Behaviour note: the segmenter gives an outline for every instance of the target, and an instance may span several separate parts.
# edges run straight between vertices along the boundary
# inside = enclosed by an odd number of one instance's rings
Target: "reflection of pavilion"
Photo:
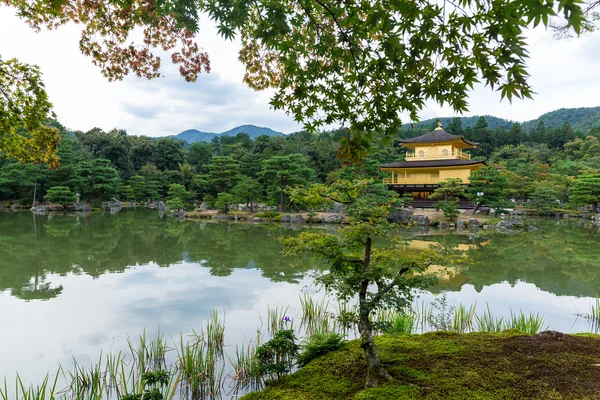
[[[444,247],[446,251],[452,251],[465,252],[490,244],[490,239],[476,244],[469,235],[428,235],[421,236],[417,239],[412,239],[406,242],[402,245],[405,250],[414,251],[421,251],[426,250],[436,245]],[[455,266],[431,265],[427,270],[427,272],[435,274],[439,280],[437,287],[444,287],[457,289],[470,280],[464,273],[469,267],[463,265]]]

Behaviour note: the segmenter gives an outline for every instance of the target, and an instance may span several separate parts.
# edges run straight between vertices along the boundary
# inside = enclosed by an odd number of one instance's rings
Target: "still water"
[[[101,352],[122,350],[128,337],[159,330],[169,336],[178,337],[180,333],[200,328],[213,308],[225,314],[227,343],[241,343],[253,338],[268,307],[287,306],[293,319],[299,307],[299,293],[315,293],[309,269],[310,260],[281,257],[277,236],[298,234],[299,230],[279,225],[255,225],[244,223],[181,222],[160,216],[156,210],[137,209],[111,214],[33,216],[29,213],[0,213],[0,377],[12,379],[17,371],[28,381],[37,381],[60,364],[69,367],[74,357],[80,364],[89,365]],[[600,288],[600,232],[577,221],[536,221],[539,230],[515,235],[503,235],[490,231],[450,233],[433,230],[404,231],[407,246],[418,249],[436,241],[446,247],[465,250],[469,258],[465,264],[449,271],[435,288],[421,295],[419,301],[431,302],[445,290],[450,303],[476,304],[480,312],[488,305],[495,315],[509,315],[511,311],[538,312],[545,317],[544,327],[565,332],[590,331],[588,324],[573,314],[588,311]],[[336,230],[331,226],[321,226],[313,229]]]

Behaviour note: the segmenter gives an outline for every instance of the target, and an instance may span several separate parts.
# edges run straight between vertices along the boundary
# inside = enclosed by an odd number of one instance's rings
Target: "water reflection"
[[[307,288],[311,290],[312,279],[306,275],[308,260],[281,258],[277,236],[298,234],[299,230],[276,225],[181,222],[159,216],[157,211],[138,209],[112,215],[96,213],[83,216],[33,216],[29,213],[0,213],[0,321],[5,321],[0,336],[0,376],[11,377],[17,370],[36,382],[59,363],[68,366],[74,355],[81,364],[87,364],[103,350],[124,348],[127,336],[140,334],[144,329],[154,333],[159,327],[168,336],[202,326],[212,307],[225,313],[228,343],[240,343],[252,337],[267,306],[290,306],[291,317],[299,307],[298,295]],[[581,227],[577,221],[540,221],[537,231],[514,235],[502,235],[491,231],[443,233],[435,229],[402,232],[406,250],[418,251],[434,243],[451,253],[457,249],[466,251],[469,261],[450,270],[422,301],[431,302],[440,291],[447,290],[449,300],[465,304],[476,303],[481,310],[487,302],[497,315],[508,315],[510,309],[539,312],[547,319],[545,326],[562,331],[585,331],[589,329],[585,321],[575,321],[573,313],[586,311],[600,286],[599,235],[596,230]],[[320,226],[315,228],[335,231],[336,227]]]
[[[247,224],[229,224],[181,222],[168,218],[160,218],[157,213],[142,209],[113,215],[96,213],[84,217],[66,216],[35,216],[28,213],[0,213],[0,291],[10,290],[11,295],[26,300],[55,298],[63,289],[48,280],[48,275],[84,274],[96,278],[106,273],[119,273],[132,266],[154,263],[164,267],[183,261],[202,263],[213,276],[228,276],[236,269],[259,269],[263,276],[273,281],[297,282],[304,274],[302,268],[294,268],[294,260],[281,260],[279,243],[274,239],[286,229],[278,226],[258,226]]]
[[[53,299],[60,295],[65,288],[49,279],[48,275],[88,275],[95,278],[107,273],[120,273],[133,266],[154,263],[165,268],[182,261],[199,264],[209,270],[210,275],[224,277],[239,269],[258,269],[262,276],[274,282],[297,283],[305,274],[308,263],[296,259],[280,257],[281,248],[276,238],[281,235],[293,235],[300,231],[277,225],[266,225],[182,222],[168,218],[161,218],[156,211],[137,209],[113,215],[97,213],[80,216],[37,216],[27,213],[0,213],[0,291],[9,291],[10,295],[25,300]],[[402,245],[408,250],[418,251],[435,244],[448,253],[458,250],[466,252],[467,260],[463,265],[443,270],[441,282],[434,291],[444,290],[459,291],[464,284],[472,284],[478,293],[485,287],[496,283],[507,282],[513,285],[519,282],[529,282],[542,290],[559,295],[594,297],[600,287],[599,235],[597,230],[581,227],[581,221],[547,221],[538,222],[538,231],[512,235],[504,235],[491,231],[451,233],[422,227],[403,232],[405,239]],[[318,229],[336,229],[322,226]]]

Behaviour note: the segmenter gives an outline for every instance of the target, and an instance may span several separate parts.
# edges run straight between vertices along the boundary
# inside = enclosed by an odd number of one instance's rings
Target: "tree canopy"
[[[334,2],[322,0],[207,0],[203,2],[164,0],[152,2],[107,0],[94,2],[84,1],[0,0],[0,4],[12,6],[35,30],[44,27],[53,29],[68,22],[83,25],[80,50],[91,58],[109,80],[120,79],[129,74],[151,78],[160,76],[161,61],[156,49],[171,51],[172,62],[180,65],[180,72],[186,80],[194,81],[200,72],[211,70],[208,56],[194,41],[200,12],[206,12],[217,24],[221,35],[229,39],[239,36],[242,46],[239,57],[246,67],[245,82],[256,90],[275,89],[270,105],[290,113],[312,131],[324,125],[341,124],[350,128],[341,148],[351,158],[364,153],[379,132],[390,139],[401,126],[400,114],[407,111],[414,121],[427,100],[449,105],[457,112],[467,111],[468,93],[476,82],[482,82],[508,99],[530,97],[533,93],[527,81],[525,29],[549,24],[549,17],[561,16],[577,34],[585,20],[577,0],[536,0],[480,2],[472,0],[453,2],[381,0]],[[1,121],[28,121],[22,114],[4,107]],[[16,77],[0,73],[0,87],[4,89],[14,87]],[[129,41],[134,30],[142,32],[141,46]],[[36,96],[49,109],[45,90],[40,85]],[[49,151],[48,158],[57,150],[45,141],[33,141]],[[35,67],[24,66],[28,74],[37,71]],[[2,143],[7,149],[15,145]]]

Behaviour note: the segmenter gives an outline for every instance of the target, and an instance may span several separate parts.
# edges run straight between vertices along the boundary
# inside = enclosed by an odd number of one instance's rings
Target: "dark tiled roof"
[[[414,161],[408,161],[385,164],[381,165],[381,168],[417,168],[426,167],[449,166],[463,166],[480,164],[484,164],[484,161],[480,160],[465,160],[452,159],[448,160],[436,160]]]
[[[400,143],[422,143],[441,142],[445,142],[457,140],[462,140],[467,143],[473,146],[477,146],[479,143],[469,141],[465,140],[462,135],[456,135],[448,133],[441,129],[436,129],[433,131],[417,137],[399,140]]]

